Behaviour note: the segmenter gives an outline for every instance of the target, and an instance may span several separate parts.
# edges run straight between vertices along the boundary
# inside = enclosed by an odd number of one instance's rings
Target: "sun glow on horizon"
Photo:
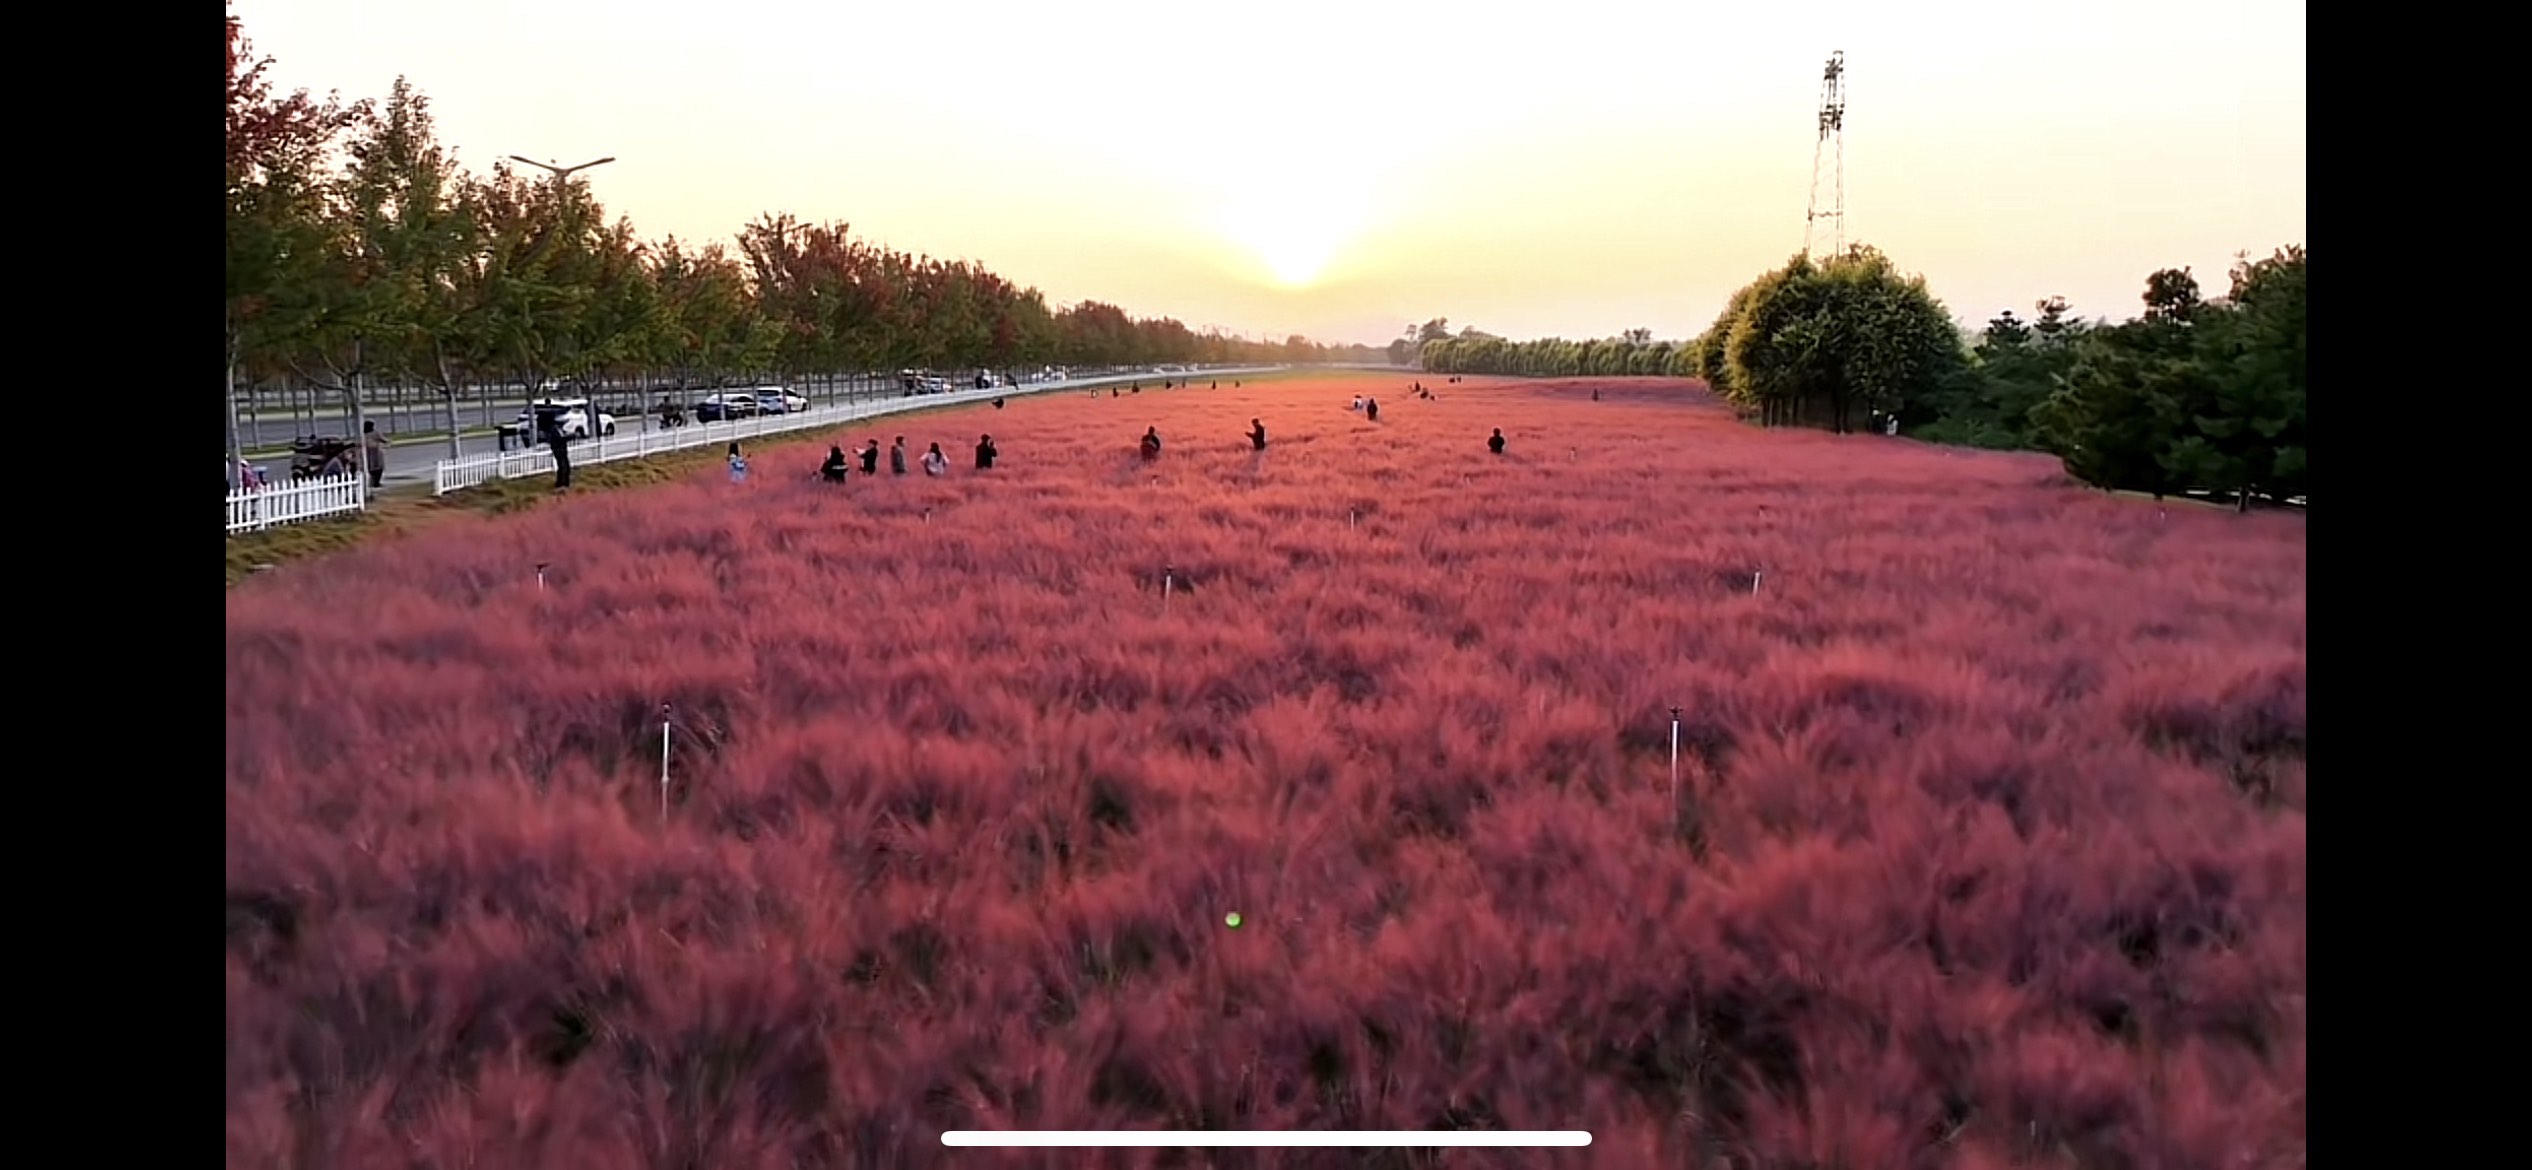
[[[1257,180],[1235,194],[1218,216],[1215,231],[1254,258],[1274,286],[1288,290],[1306,289],[1319,282],[1338,263],[1346,249],[1360,239],[1368,221],[1368,199],[1324,178],[1296,175]]]

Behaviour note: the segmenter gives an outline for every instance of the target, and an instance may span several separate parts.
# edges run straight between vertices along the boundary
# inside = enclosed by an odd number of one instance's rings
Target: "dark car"
[[[730,421],[757,416],[763,412],[756,395],[748,392],[723,392],[708,396],[695,405],[693,413],[697,421],[706,423]]]

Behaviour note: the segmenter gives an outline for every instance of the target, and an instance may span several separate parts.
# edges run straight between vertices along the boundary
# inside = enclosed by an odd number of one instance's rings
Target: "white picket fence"
[[[341,475],[317,479],[281,483],[252,489],[231,491],[227,497],[227,533],[235,534],[366,509],[367,483],[357,475]]]
[[[568,454],[574,467],[691,449],[720,447],[767,436],[841,426],[856,421],[898,413],[1058,391],[1163,379],[1211,380],[1266,373],[1284,367],[1247,367],[1172,374],[1142,373],[1042,382],[813,408],[799,413],[758,416],[729,422],[697,423],[577,441],[571,444]],[[439,460],[434,471],[435,494],[442,495],[498,479],[551,476],[556,468],[549,452],[540,448]]]

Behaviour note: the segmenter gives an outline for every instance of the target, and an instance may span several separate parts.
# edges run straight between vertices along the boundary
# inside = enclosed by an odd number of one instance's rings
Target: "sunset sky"
[[[973,260],[1060,303],[1090,298],[1225,331],[1379,344],[1433,315],[1507,336],[1696,335],[1734,291],[1802,246],[1823,61],[1845,51],[1847,236],[1882,247],[1970,323],[2060,293],[2084,316],[2132,317],[2148,271],[2187,264],[2219,295],[2234,254],[2305,242],[2305,5],[2277,0],[2144,1],[2094,6],[1965,3],[1692,6],[1591,0],[1520,6],[1401,0],[925,0],[921,3],[238,0],[233,10],[279,86],[378,97],[403,73],[431,99],[442,137],[470,169],[512,153],[568,164],[616,155],[588,176],[599,199],[651,237],[722,241],[764,211],[851,224],[856,233],[907,251]]]

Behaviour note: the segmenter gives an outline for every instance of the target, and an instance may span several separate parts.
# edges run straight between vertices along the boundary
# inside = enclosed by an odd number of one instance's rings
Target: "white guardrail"
[[[1172,373],[1145,372],[1041,382],[895,398],[817,408],[790,414],[762,415],[729,422],[695,423],[628,434],[573,441],[568,452],[574,467],[698,448],[717,447],[761,437],[826,428],[892,414],[1066,390],[1148,381],[1214,379],[1271,373],[1287,366],[1191,370]],[[434,471],[434,491],[438,496],[498,479],[550,476],[556,471],[553,459],[543,447],[437,461]]]
[[[358,475],[341,475],[285,483],[231,492],[227,496],[227,532],[233,534],[366,509],[367,485]]]

